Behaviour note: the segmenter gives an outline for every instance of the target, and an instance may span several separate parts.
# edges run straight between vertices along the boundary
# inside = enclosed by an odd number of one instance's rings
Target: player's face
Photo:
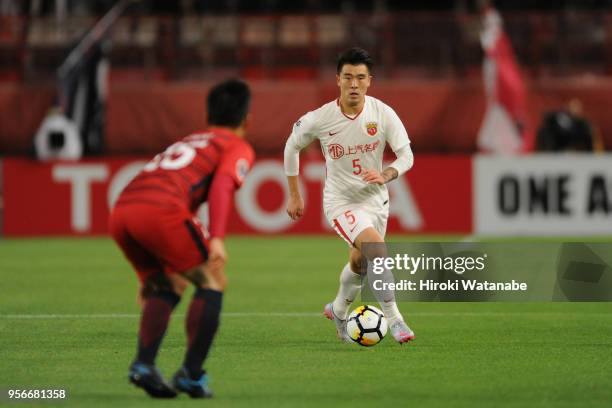
[[[367,67],[365,64],[354,65],[348,64],[344,64],[339,75],[337,75],[337,83],[340,89],[340,98],[343,103],[349,106],[357,106],[363,103],[368,88],[371,82],[371,76]]]

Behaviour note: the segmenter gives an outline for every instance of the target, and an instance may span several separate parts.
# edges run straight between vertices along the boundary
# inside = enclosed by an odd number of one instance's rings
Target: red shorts
[[[178,206],[171,206],[165,207],[148,204],[130,204],[117,205],[112,211],[109,223],[109,229],[112,236],[137,272],[142,283],[150,276],[160,273],[168,274],[185,272],[205,262],[208,257],[208,245],[207,234],[200,221],[185,208]]]

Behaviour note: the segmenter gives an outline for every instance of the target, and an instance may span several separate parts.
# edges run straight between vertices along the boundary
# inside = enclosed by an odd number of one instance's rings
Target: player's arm
[[[214,265],[221,266],[226,262],[227,256],[224,245],[224,240],[229,214],[234,193],[237,187],[233,179],[229,174],[219,173],[214,176],[209,193],[209,204],[210,234],[211,238],[209,244],[209,262]]]
[[[392,163],[380,173],[372,169],[365,170],[362,177],[365,182],[369,184],[385,184],[397,178],[406,172],[413,166],[414,158],[410,145],[410,141],[407,133],[401,121],[395,112],[390,108],[386,106],[385,131],[386,142],[387,141],[396,155],[396,160]]]
[[[291,219],[296,220],[300,218],[304,212],[304,204],[299,187],[299,157],[300,151],[314,140],[316,134],[313,130],[313,122],[311,118],[311,114],[307,114],[294,124],[293,130],[286,143],[284,153],[284,167],[289,189],[289,197],[287,205],[287,213]]]
[[[384,169],[382,173],[378,173],[378,171],[371,169],[366,169],[363,173],[363,180],[369,184],[385,184],[397,178],[399,175],[398,171],[395,168],[390,166]]]
[[[209,229],[211,239],[209,245],[209,262],[218,266],[222,266],[227,260],[227,256],[224,245],[224,238],[235,192],[242,184],[254,160],[254,154],[251,148],[239,144],[237,147],[225,153],[221,163],[213,178],[208,196],[209,212],[209,218],[210,222]]]
[[[370,184],[376,183],[377,184],[385,184],[397,178],[409,170],[412,166],[414,162],[414,157],[409,144],[407,144],[397,151],[395,151],[396,156],[396,160],[392,163],[380,173],[375,170],[365,170],[363,176],[363,180]]]
[[[390,164],[390,166],[385,170],[392,170],[396,175],[392,178],[396,178],[402,175],[412,168],[414,161],[414,156],[409,143],[399,149],[394,151],[396,156],[396,160]]]
[[[304,202],[301,196],[299,189],[298,180],[298,176],[287,176],[288,183],[289,189],[289,197],[287,207],[287,212],[290,218],[294,220],[299,219],[303,215],[304,209]]]

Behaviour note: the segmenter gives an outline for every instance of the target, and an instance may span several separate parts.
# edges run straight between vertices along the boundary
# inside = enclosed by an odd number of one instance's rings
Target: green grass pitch
[[[324,304],[334,297],[340,268],[346,261],[346,246],[333,235],[322,237],[233,237],[228,239],[230,287],[226,293],[221,328],[207,365],[216,399],[198,403],[183,396],[163,406],[364,407],[382,406],[449,407],[612,407],[612,303],[403,303],[399,306],[417,335],[415,343],[399,347],[388,337],[379,345],[369,349],[337,342],[332,324],[320,315]],[[17,407],[36,406],[90,407],[97,406],[138,407],[162,406],[126,382],[127,368],[134,354],[137,326],[136,277],[111,240],[102,238],[86,239],[0,240],[0,389],[65,388],[70,393],[68,402],[16,402]],[[192,292],[188,292],[176,312],[157,362],[166,376],[171,375],[181,363],[185,340],[182,320]]]

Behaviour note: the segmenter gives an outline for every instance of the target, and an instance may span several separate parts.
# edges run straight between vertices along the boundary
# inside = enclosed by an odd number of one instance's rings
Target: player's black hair
[[[247,115],[249,110],[251,95],[249,87],[245,82],[237,79],[231,79],[220,83],[213,87],[208,95],[207,104],[208,124],[211,126],[221,126],[233,128],[239,127]]]
[[[367,51],[361,48],[357,47],[353,47],[345,51],[339,55],[337,62],[337,73],[339,74],[341,71],[343,66],[347,64],[354,65],[358,65],[363,64],[367,67],[369,72],[371,72],[374,65],[373,59]]]

